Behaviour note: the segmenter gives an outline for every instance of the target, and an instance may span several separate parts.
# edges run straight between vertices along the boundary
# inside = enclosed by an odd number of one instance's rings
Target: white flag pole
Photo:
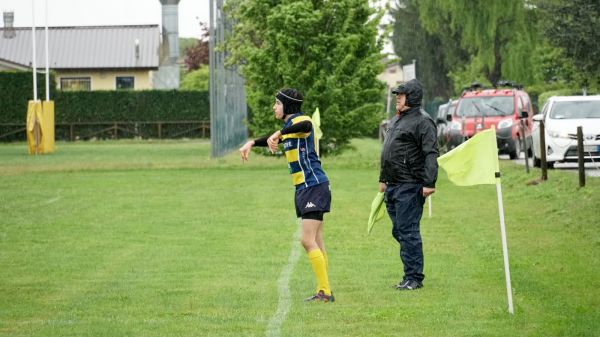
[[[432,195],[430,195],[426,198],[428,199],[429,213],[429,218],[433,217],[432,216]]]
[[[514,314],[512,295],[511,276],[510,278],[509,262],[506,232],[505,227],[504,212],[503,207],[501,186],[500,179],[497,179],[496,186],[497,188],[498,204],[500,220],[501,233],[502,243],[504,262],[505,274],[507,291],[508,303],[508,309],[509,313]]]

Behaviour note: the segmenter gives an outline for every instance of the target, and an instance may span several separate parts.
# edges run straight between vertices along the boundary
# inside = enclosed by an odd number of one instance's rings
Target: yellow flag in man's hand
[[[450,181],[456,185],[463,186],[468,186],[482,184],[496,184],[496,172],[499,172],[498,152],[497,145],[495,128],[492,127],[477,134],[451,151],[438,158],[438,163],[446,172]]]
[[[384,205],[384,193],[379,191],[372,202],[371,209],[368,222],[368,234],[370,234],[375,223],[376,222],[383,218],[386,211],[386,207]]]

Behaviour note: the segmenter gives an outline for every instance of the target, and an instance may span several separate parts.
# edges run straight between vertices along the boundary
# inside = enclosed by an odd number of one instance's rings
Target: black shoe
[[[396,289],[399,290],[415,290],[423,287],[423,284],[420,282],[412,280],[404,280],[403,282],[395,286]]]
[[[396,289],[400,287],[405,283],[407,282],[405,281],[407,280],[404,279],[400,280],[398,284],[396,284],[392,285],[392,288]]]

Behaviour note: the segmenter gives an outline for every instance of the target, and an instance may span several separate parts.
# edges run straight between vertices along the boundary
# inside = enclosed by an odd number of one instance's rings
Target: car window
[[[523,105],[528,111],[531,110],[531,103],[529,98],[526,94],[522,96],[523,101]]]
[[[490,116],[508,116],[513,114],[513,105],[514,103],[513,96],[487,96],[482,97],[463,98],[458,105],[456,115],[459,116],[471,117]]]
[[[541,113],[544,117],[545,119],[547,111],[550,104],[550,101],[549,101],[547,102],[546,102],[542,108]]]
[[[600,101],[561,101],[559,102],[555,102],[550,112],[550,118],[555,119],[573,119],[596,118],[600,118]]]
[[[448,107],[448,104],[443,104],[438,107],[438,111],[437,118],[445,119],[446,112]]]
[[[458,105],[458,100],[456,100],[452,102],[448,110],[448,114],[454,115],[456,111],[456,109]]]

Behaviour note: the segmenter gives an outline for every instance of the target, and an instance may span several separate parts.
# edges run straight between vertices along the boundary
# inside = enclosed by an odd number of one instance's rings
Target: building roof
[[[142,68],[151,69],[157,69],[159,65],[160,31],[158,25],[130,25],[126,26],[91,26],[69,27],[48,27],[50,69],[138,69]],[[0,28],[0,60],[28,67],[32,67],[32,28],[12,28],[15,34],[4,34],[5,28]],[[45,27],[37,27],[36,32],[36,64],[38,68],[45,68]],[[136,53],[136,41],[139,41],[139,49]],[[15,35],[11,38],[6,38],[6,36]]]

